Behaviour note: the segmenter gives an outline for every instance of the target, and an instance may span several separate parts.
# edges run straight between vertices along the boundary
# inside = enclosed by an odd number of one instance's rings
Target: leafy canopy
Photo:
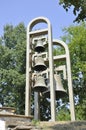
[[[69,8],[70,10],[70,7],[73,7],[73,14],[76,15],[76,19],[73,21],[76,22],[85,21],[86,19],[86,0],[59,0],[59,4],[62,5],[65,10],[68,11]]]
[[[20,114],[24,114],[25,96],[25,86],[26,60],[26,29],[23,23],[20,23],[18,26],[14,27],[11,25],[6,25],[4,28],[4,33],[3,37],[0,37],[0,104],[3,106],[9,106],[14,107],[16,108],[16,112]],[[68,44],[71,58],[72,75],[73,81],[74,98],[75,102],[76,119],[79,120],[86,120],[86,23],[80,23],[80,25],[76,26],[71,26],[63,30],[65,33],[63,37],[61,38],[64,42]],[[57,106],[56,108],[57,112],[57,120],[70,120],[69,110],[67,106],[68,106],[68,98],[61,102],[58,100],[57,102],[56,100]],[[40,119],[43,120],[48,120],[51,118],[50,115],[50,101],[43,97],[40,97]],[[64,50],[56,48],[54,48],[54,55],[64,54]],[[68,85],[64,81],[64,87]],[[34,110],[34,105],[32,106]],[[58,65],[61,63],[57,63]],[[32,101],[33,103],[33,99],[32,97]]]
[[[3,106],[8,106],[15,107],[17,111],[17,113],[24,113],[24,102],[25,92],[24,94],[25,88],[25,74],[26,54],[26,29],[23,23],[20,23],[18,26],[14,27],[11,25],[6,25],[4,28],[4,36],[0,38],[0,71],[0,104]]]
[[[86,120],[86,23],[80,23],[80,25],[76,26],[70,26],[69,28],[65,28],[64,30],[65,34],[62,38],[62,40],[63,40],[68,44],[70,52],[71,58],[72,75],[73,81],[74,96],[75,102],[76,118],[76,119],[85,120]]]

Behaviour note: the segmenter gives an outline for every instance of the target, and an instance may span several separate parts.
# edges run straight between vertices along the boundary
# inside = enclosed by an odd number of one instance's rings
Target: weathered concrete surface
[[[29,129],[33,127],[32,126],[31,122],[33,118],[30,114],[30,116],[20,115],[13,114],[9,114],[5,113],[7,114],[0,114],[0,120],[4,121],[5,123],[6,130],[15,130],[20,129],[21,130],[22,127],[24,129],[22,130],[26,130],[28,127],[28,130],[31,130]],[[20,127],[20,128],[19,129],[19,127]]]
[[[22,116],[20,115],[0,115],[0,120],[4,120],[6,123],[6,130],[86,130],[86,121],[73,121],[75,122],[71,121],[60,121],[56,122],[58,121],[54,122],[50,121],[51,122],[43,122],[45,121],[41,122],[33,122],[32,120],[32,116],[27,117],[23,115]]]
[[[66,121],[60,121],[62,122],[57,121],[59,122],[41,122],[39,123],[40,129],[47,130],[86,130],[86,121],[73,121],[75,122],[68,121],[64,122]]]

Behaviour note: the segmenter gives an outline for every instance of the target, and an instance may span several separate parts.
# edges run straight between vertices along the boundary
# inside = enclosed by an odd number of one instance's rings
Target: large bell
[[[40,38],[37,42],[37,43],[34,49],[35,49],[35,51],[39,53],[39,52],[43,52],[45,49],[43,45],[43,43],[41,39]]]
[[[47,69],[47,67],[44,63],[44,61],[42,57],[40,56],[35,59],[35,63],[34,70],[39,71],[43,71]]]
[[[68,95],[67,94],[67,93],[65,89],[64,89],[62,84],[60,75],[54,74],[54,81],[55,91],[55,95],[56,99],[62,98]],[[48,87],[48,90],[43,93],[47,98],[50,98],[50,87]],[[50,85],[49,84],[49,86],[50,86]]]
[[[62,81],[60,75],[55,74],[54,76],[56,83],[55,89],[56,93],[56,98],[59,99],[57,98],[62,98],[66,96],[67,96],[67,92],[66,91],[63,87]]]
[[[39,76],[38,74],[37,79],[33,88],[34,91],[38,92],[42,92],[47,90],[47,87],[45,83],[44,77],[40,75]]]

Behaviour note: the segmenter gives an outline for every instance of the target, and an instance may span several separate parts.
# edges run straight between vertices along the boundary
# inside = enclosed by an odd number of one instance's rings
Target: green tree
[[[81,23],[80,25],[76,26],[70,26],[69,28],[65,28],[64,30],[65,34],[62,38],[62,40],[63,40],[68,44],[70,52],[71,58],[72,71],[73,85],[74,93],[75,103],[76,117],[77,121],[78,119],[82,120],[80,119],[86,120],[86,23]]]
[[[73,14],[76,15],[76,20],[75,18],[74,23],[75,21],[80,22],[82,19],[82,21],[86,20],[86,0],[59,0],[59,4],[62,5],[65,10],[68,11],[68,8],[69,10],[71,6],[73,9]]]
[[[25,106],[25,82],[26,64],[26,29],[23,23],[20,23],[20,24],[15,27],[14,27],[11,25],[6,25],[4,28],[4,37],[3,35],[0,39],[0,74],[0,103],[2,106],[6,106],[15,107],[16,109],[16,113],[20,114],[24,114]],[[41,120],[45,120],[46,110],[45,106],[48,104],[47,100],[43,98],[41,98],[40,101],[41,116]],[[33,99],[33,91],[31,97],[32,105],[32,115],[33,113],[34,108]]]
[[[24,113],[24,109],[25,93],[25,75],[26,51],[26,29],[23,23],[20,23],[18,26],[14,27],[11,25],[6,25],[4,28],[4,36],[0,38],[0,71],[0,102],[2,106],[8,106],[15,107],[17,111],[17,113]]]
[[[66,108],[64,104],[61,108],[60,107],[57,113],[56,120],[62,121],[64,121],[62,120],[67,121],[71,119],[70,117],[70,113],[69,109]]]
[[[25,86],[26,60],[26,29],[23,23],[20,23],[18,26],[14,27],[11,25],[6,25],[4,28],[4,36],[0,38],[0,86],[0,102],[2,106],[8,106],[15,107],[17,111],[17,113],[24,114],[25,92]],[[86,35],[85,37],[86,31],[86,23],[81,23],[80,25],[76,26],[70,26],[69,28],[65,28],[64,30],[65,34],[62,38],[63,41],[68,44],[71,56],[72,73],[73,81],[74,94],[75,104],[76,116],[77,120],[82,120],[80,119],[86,120],[86,72]],[[57,119],[60,120],[69,120],[70,119],[68,107],[67,106],[68,102],[68,98],[61,103],[58,99],[57,104],[57,108],[55,109],[58,109]],[[46,97],[40,97],[40,104],[41,120],[48,120],[51,118],[50,115],[50,101],[46,99],[44,98]],[[62,49],[55,48],[54,55],[60,54],[64,54],[64,50]],[[64,81],[63,82],[65,87],[66,82]],[[63,117],[63,115],[65,115],[65,119]],[[58,65],[61,63],[59,62],[57,65]],[[63,107],[62,104],[65,104]],[[68,112],[67,113],[67,114],[64,113]],[[32,101],[33,103],[33,98]]]

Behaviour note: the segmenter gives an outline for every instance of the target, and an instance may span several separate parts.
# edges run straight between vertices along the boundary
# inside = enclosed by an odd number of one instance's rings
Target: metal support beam
[[[64,57],[66,60],[67,71],[67,75],[68,79],[67,77],[68,83],[68,87],[69,95],[70,109],[71,117],[71,121],[75,121],[75,112],[74,103],[73,90],[72,81],[71,70],[70,57],[69,50],[67,44],[60,40],[54,39],[53,42],[54,45],[58,45],[62,46],[65,50],[65,57]],[[61,60],[59,59],[61,58],[62,60],[61,55],[57,57],[57,59]],[[63,55],[62,56],[63,58]],[[56,57],[55,59],[56,60]]]
[[[42,17],[38,17],[38,18],[33,19],[29,24],[27,28],[27,41],[26,58],[26,81],[25,98],[25,115],[27,116],[31,114],[31,90],[32,84],[31,77],[31,73],[35,73],[33,72],[32,71],[32,65],[33,56],[37,55],[35,54],[31,54],[33,50],[32,50],[31,46],[32,46],[33,39],[38,37],[39,36],[47,35],[47,43],[46,43],[48,47],[48,52],[46,54],[46,58],[45,56],[44,60],[49,63],[49,68],[46,70],[49,71],[50,85],[50,90],[51,106],[51,120],[54,121],[55,121],[56,115],[56,111],[55,98],[54,81],[54,67],[53,62],[56,62],[60,60],[66,60],[67,72],[68,86],[69,94],[70,110],[71,116],[71,120],[74,121],[75,119],[74,103],[73,96],[73,89],[72,84],[71,69],[70,58],[68,46],[62,41],[55,39],[52,42],[52,28],[50,22],[47,18]],[[35,108],[34,115],[35,119],[38,119],[39,117],[40,112],[39,109],[39,94],[37,93],[35,93],[34,98],[35,104]],[[53,45],[58,45],[62,46],[65,50],[65,54],[64,55],[54,56],[53,55]],[[34,31],[33,32],[33,28],[36,24],[40,23],[43,23],[47,24],[47,28]],[[65,68],[63,68],[60,66],[61,67],[57,69],[61,69],[64,70],[64,80],[66,77]]]

